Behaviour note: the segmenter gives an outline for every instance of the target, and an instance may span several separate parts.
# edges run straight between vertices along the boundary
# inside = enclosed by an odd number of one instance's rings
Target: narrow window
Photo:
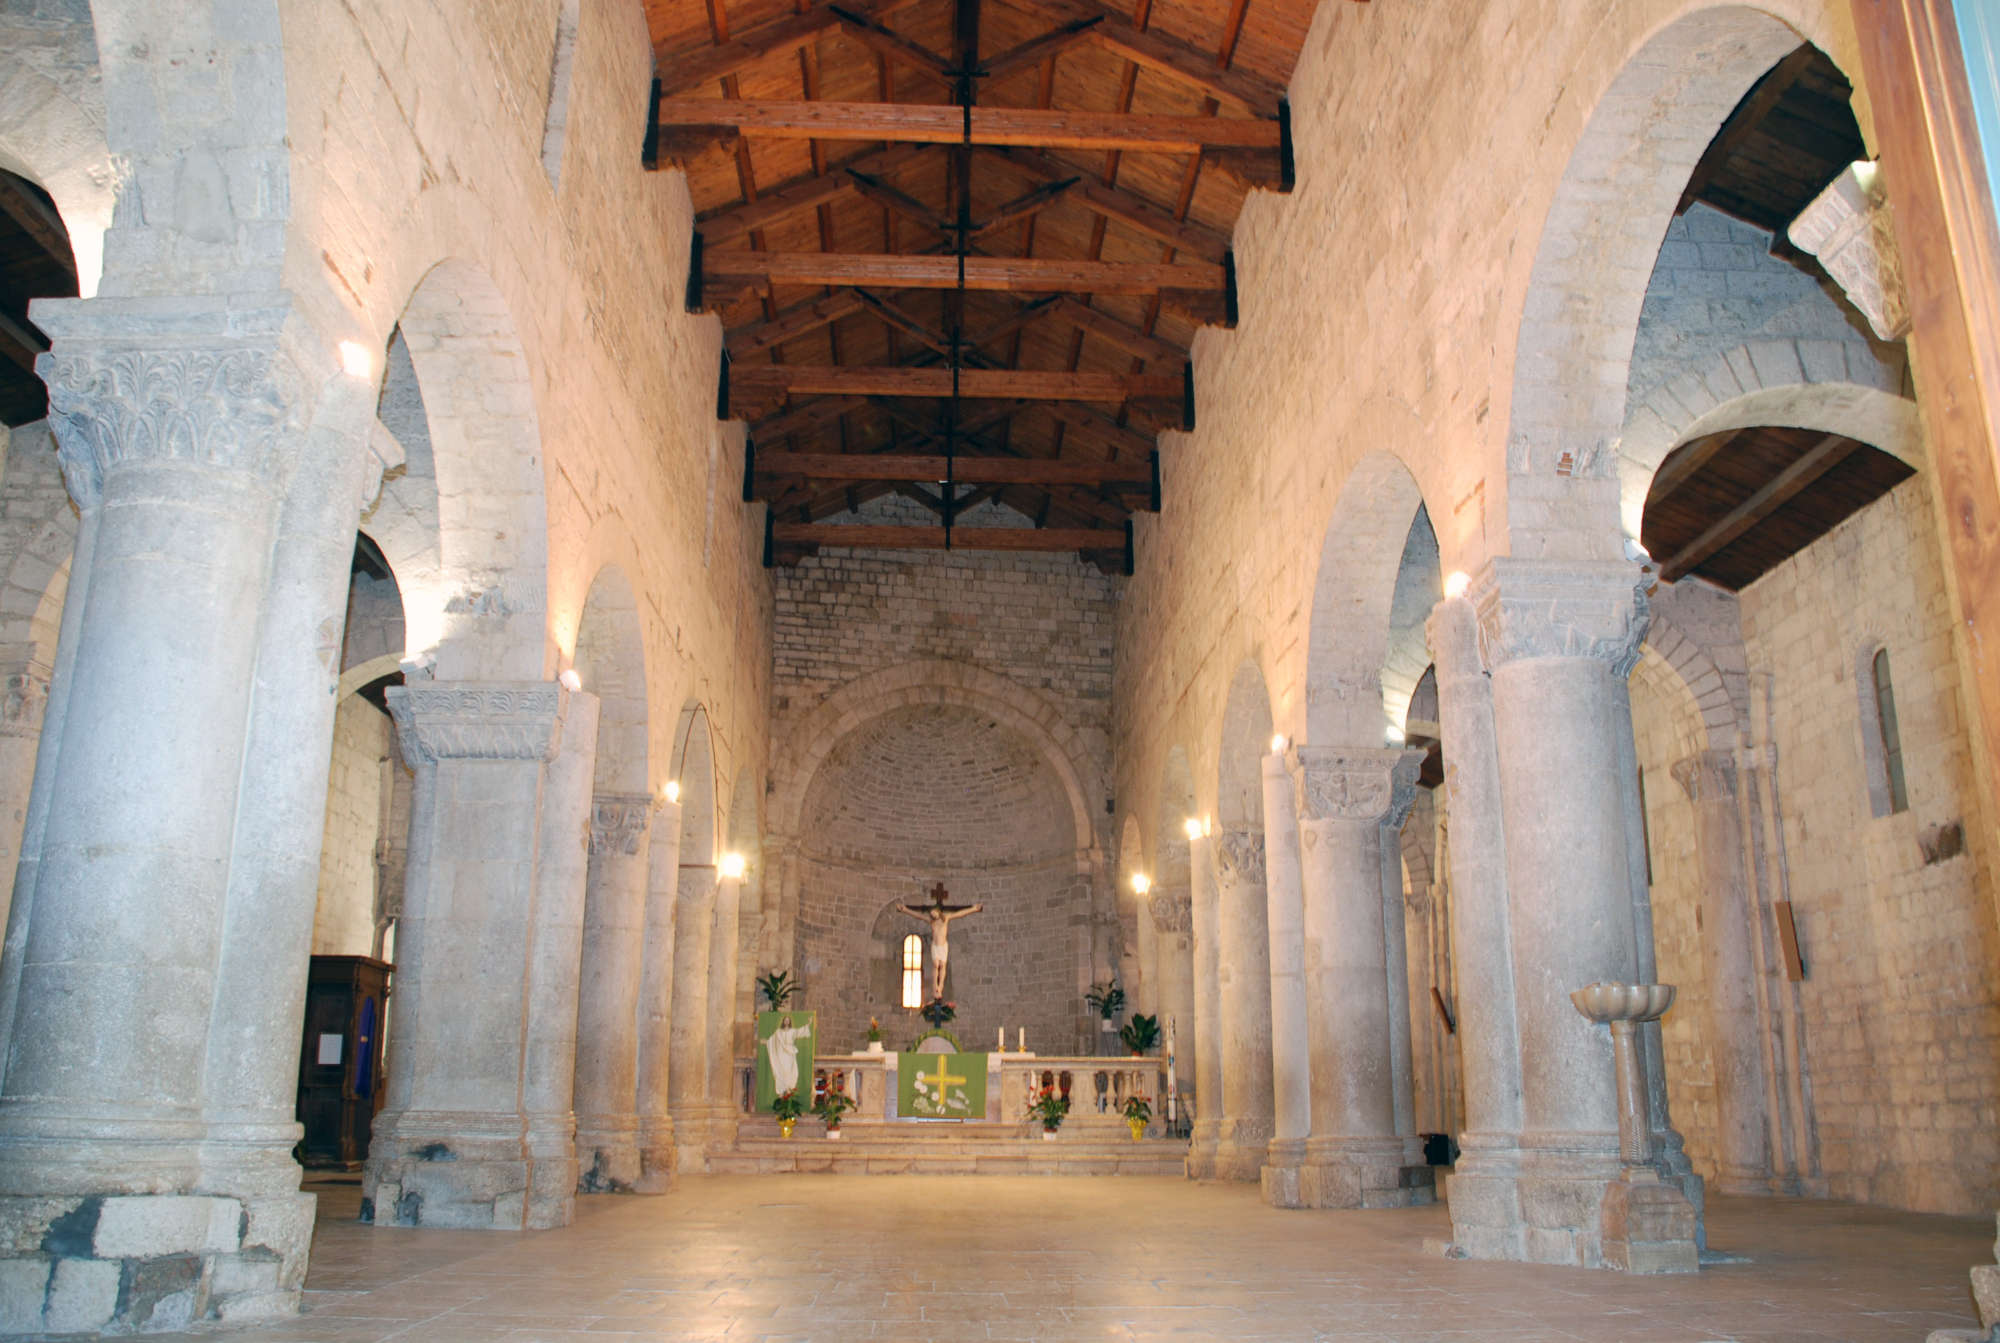
[[[915,1009],[923,1006],[923,953],[921,936],[909,933],[902,941],[902,974],[901,1003],[904,1008]]]
[[[1876,651],[1872,660],[1872,673],[1876,713],[1890,813],[1900,813],[1908,809],[1904,769],[1888,653],[1885,647]]]

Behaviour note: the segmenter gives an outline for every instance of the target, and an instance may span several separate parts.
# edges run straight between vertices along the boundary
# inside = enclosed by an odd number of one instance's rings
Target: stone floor
[[[1913,1341],[1938,1327],[1971,1325],[1967,1267],[1992,1260],[1992,1220],[1911,1215],[1838,1204],[1717,1198],[1711,1206],[1711,1243],[1752,1261],[1710,1266],[1696,1277],[1640,1279],[1602,1272],[1449,1261],[1425,1255],[1422,1242],[1447,1230],[1441,1208],[1358,1213],[1288,1213],[1265,1208],[1253,1188],[1149,1178],[721,1176],[686,1180],[666,1197],[587,1197],[572,1228],[529,1234],[365,1228],[353,1222],[358,1189],[324,1186],[305,1317],[277,1326],[207,1335],[209,1343],[286,1340],[290,1343],[535,1343],[652,1343],[656,1340],[1121,1340],[1142,1338],[1529,1341]]]

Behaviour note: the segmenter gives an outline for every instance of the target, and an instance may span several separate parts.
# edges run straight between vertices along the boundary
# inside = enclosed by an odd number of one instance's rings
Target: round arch
[[[1398,580],[1415,518],[1424,501],[1416,479],[1397,455],[1379,450],[1361,459],[1349,474],[1324,531],[1311,608],[1307,658],[1305,741],[1315,745],[1380,745],[1384,726],[1383,668],[1387,659]]]
[[[68,234],[80,296],[88,299],[97,293],[103,265],[104,235],[111,225],[120,175],[107,138],[103,85],[98,73],[96,37],[91,19],[81,18],[52,26],[45,18],[20,32],[0,19],[0,168],[36,182],[52,199]],[[31,46],[51,43],[62,49],[62,57],[50,68],[69,68],[72,78],[62,86],[23,57]]]
[[[578,620],[573,664],[584,688],[600,700],[600,715],[593,785],[598,793],[645,795],[650,791],[647,678],[636,596],[624,570],[615,564],[606,564],[595,574]]]
[[[682,813],[680,863],[683,868],[714,865],[717,858],[717,786],[709,719],[705,706],[691,701],[682,711],[676,732],[670,777],[679,782]]]
[[[1261,843],[1264,817],[1262,765],[1274,728],[1267,687],[1261,669],[1253,659],[1240,664],[1232,680],[1222,719],[1218,756],[1217,824],[1223,828],[1255,830]]]
[[[840,740],[864,723],[898,709],[916,705],[954,705],[987,714],[1036,745],[1062,783],[1071,810],[1080,854],[1098,848],[1089,798],[1096,794],[1095,777],[1083,739],[1052,703],[1012,680],[967,664],[940,660],[907,663],[858,678],[836,690],[798,724],[788,755],[796,763],[774,797],[770,809],[772,829],[782,835],[798,835],[806,794],[826,757]]]
[[[1613,452],[1624,424],[1631,358],[1645,294],[1669,222],[1691,173],[1721,125],[1755,81],[1803,40],[1799,31],[1768,12],[1745,6],[1719,6],[1686,13],[1650,36],[1627,61],[1595,104],[1565,168],[1541,231],[1517,330],[1506,446],[1510,552],[1615,560],[1622,543],[1608,488]],[[1549,507],[1551,493],[1577,490],[1580,482],[1591,482],[1587,508],[1602,508],[1602,521],[1571,507]]]

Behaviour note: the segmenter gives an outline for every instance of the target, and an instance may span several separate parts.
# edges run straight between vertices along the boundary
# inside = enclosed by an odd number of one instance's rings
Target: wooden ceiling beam
[[[1168,211],[1123,188],[1112,187],[1088,178],[1074,189],[1074,196],[1097,214],[1122,223],[1174,249],[1219,264],[1230,248],[1228,239],[1202,227],[1183,222]],[[986,151],[995,154],[1031,173],[1047,179],[1059,180],[1076,174],[1075,168],[1039,151],[1015,148],[997,148]]]
[[[1153,439],[1081,404],[1051,401],[1040,403],[1040,408],[1071,430],[1086,436],[1122,456],[1146,457],[1155,447]]]
[[[1184,389],[1182,376],[1121,373],[1063,372],[1003,369],[968,369],[892,367],[793,365],[756,365],[731,369],[730,396],[818,395],[1086,401],[1117,404],[1133,398],[1178,398]]]
[[[758,200],[698,216],[696,227],[710,244],[732,241],[798,213],[857,194],[855,172],[882,179],[915,160],[936,152],[935,146],[902,144],[831,166],[826,172],[799,178],[760,195]]]
[[[1275,117],[1286,92],[1280,85],[1257,76],[1219,66],[1215,53],[1161,34],[1140,29],[1128,16],[1094,0],[1007,0],[1017,8],[1064,26],[1092,20],[1085,32],[1090,43],[1201,92],[1224,105],[1264,117]]]
[[[1049,485],[1090,486],[1120,484],[1150,487],[1152,476],[1150,461],[1096,462],[1036,458],[857,453],[812,453],[758,452],[753,459],[754,476],[800,476],[829,481],[911,481],[935,483],[949,478],[960,484]]]
[[[1087,40],[1091,28],[1102,21],[1102,15],[1088,15],[1063,24],[1054,30],[1016,46],[981,63],[981,72],[989,81],[1003,78],[1017,70],[1038,65]]]
[[[1828,434],[1782,472],[1672,555],[1660,566],[1661,581],[1673,583],[1745,534],[1865,445],[1839,434]]]
[[[1681,196],[1675,212],[1683,213],[1700,197],[1726,162],[1756,131],[1791,86],[1812,64],[1818,48],[1805,42],[1765,75],[1747,101],[1736,109],[1704,152]]]
[[[1212,150],[1269,155],[1275,168],[1284,132],[1278,120],[1131,114],[1060,109],[970,108],[925,104],[760,100],[686,97],[663,99],[656,110],[660,127],[731,127],[748,138],[801,140],[965,144],[1074,150],[1197,153]]]
[[[1185,364],[1191,356],[1186,349],[1140,330],[1075,298],[1066,295],[1056,298],[1048,311],[1078,329],[1097,335],[1135,357],[1152,362]]]
[[[842,290],[828,296],[812,300],[785,310],[772,320],[748,324],[732,329],[725,334],[725,342],[733,359],[740,359],[772,349],[866,309],[861,296],[856,291]]]
[[[1055,204],[1083,182],[1081,174],[1050,182],[1034,188],[999,206],[990,214],[975,223],[969,232],[969,237],[976,239],[1035,215]]]
[[[1664,501],[1707,465],[1738,436],[1741,430],[1727,430],[1697,439],[1673,451],[1663,463],[1650,484],[1647,503],[1649,507]]]
[[[859,194],[900,213],[935,232],[948,232],[948,226],[938,213],[923,202],[875,176],[850,169],[847,174]]]
[[[800,48],[829,32],[862,21],[870,24],[915,4],[919,0],[876,0],[872,3],[829,3],[823,0],[800,13],[787,15],[748,28],[717,45],[678,52],[654,51],[661,92],[670,95],[693,89],[709,88],[774,53]]]
[[[1093,549],[1123,549],[1127,536],[1122,530],[1071,528],[950,528],[940,526],[773,523],[771,536],[776,545],[802,545],[864,548],[984,550],[1030,552],[1056,552]]]
[[[852,411],[864,408],[870,403],[865,398],[853,395],[818,400],[750,424],[749,432],[757,442],[777,443],[796,434],[810,431],[829,423]]]
[[[705,252],[702,259],[704,282],[715,279],[723,289],[733,284],[855,286],[952,289],[961,285],[960,258],[942,255],[920,256],[885,254],[762,252]],[[1221,294],[1228,288],[1224,267],[1209,263],[1123,263],[1034,258],[963,258],[963,285],[968,289],[1002,292],[1148,294],[1169,290]]]
[[[888,28],[859,8],[836,3],[831,9],[841,21],[842,30],[865,45],[948,86],[953,82],[948,62],[920,44]]]
[[[73,278],[77,275],[76,264],[66,229],[57,211],[23,181],[8,174],[0,173],[0,210],[10,218],[65,272]]]

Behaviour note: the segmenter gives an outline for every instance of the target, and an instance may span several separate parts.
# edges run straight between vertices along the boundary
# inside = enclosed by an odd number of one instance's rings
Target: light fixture
[[[747,862],[745,856],[737,851],[723,854],[717,868],[722,879],[739,880],[743,878],[747,870]]]
[[[1204,832],[1202,820],[1195,817],[1187,817],[1184,827],[1187,837],[1191,840],[1201,838]]]
[[[1288,744],[1287,739],[1281,732],[1272,736],[1270,744],[1270,750],[1273,755],[1282,755]]]
[[[574,668],[567,668],[561,672],[558,679],[561,685],[566,689],[572,692],[577,692],[581,690],[582,684],[580,676]]]
[[[1443,585],[1444,596],[1448,599],[1455,600],[1463,597],[1469,588],[1470,580],[1468,575],[1462,571],[1454,571],[1445,578]]]
[[[345,373],[358,379],[368,379],[372,377],[374,366],[373,357],[367,347],[355,341],[344,340],[337,344],[341,365]]]
[[[678,780],[668,780],[663,788],[663,795],[667,803],[678,804],[680,797],[680,785]]]
[[[1138,872],[1131,875],[1130,882],[1133,891],[1142,897],[1149,892],[1151,884],[1150,878],[1144,872]]]

